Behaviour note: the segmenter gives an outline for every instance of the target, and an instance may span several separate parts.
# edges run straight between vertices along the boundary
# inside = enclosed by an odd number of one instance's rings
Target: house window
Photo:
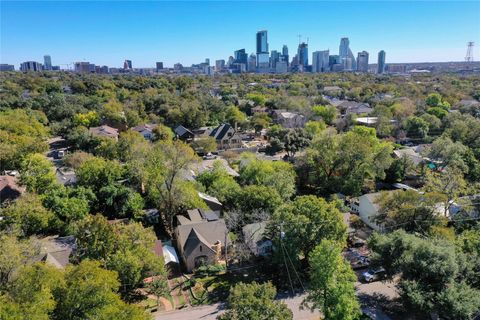
[[[200,244],[199,249],[199,251],[202,252],[202,246]]]

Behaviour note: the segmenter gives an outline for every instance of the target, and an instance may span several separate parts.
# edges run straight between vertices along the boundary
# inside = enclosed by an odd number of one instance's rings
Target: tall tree
[[[336,242],[328,240],[322,240],[320,244],[310,253],[310,280],[308,294],[304,302],[311,309],[319,309],[323,314],[325,320],[352,320],[357,319],[360,314],[360,306],[355,294],[355,289],[354,284],[356,280],[355,274],[348,263],[341,254],[342,246]]]
[[[291,310],[289,310],[286,304],[282,302],[275,301],[276,290],[271,283],[259,284],[254,282],[250,284],[239,283],[231,289],[229,298],[228,299],[228,309],[224,314],[217,317],[220,320],[229,320],[233,319],[238,320],[249,320],[253,319],[264,320],[274,319],[279,320],[286,320],[293,319],[293,315]]]

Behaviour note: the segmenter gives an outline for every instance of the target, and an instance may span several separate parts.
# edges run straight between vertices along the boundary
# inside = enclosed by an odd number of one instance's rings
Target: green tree
[[[73,119],[73,123],[77,126],[81,125],[88,128],[97,126],[100,122],[100,119],[98,115],[95,111],[89,111],[86,113],[80,113],[75,115]]]
[[[69,319],[76,320],[94,318],[102,314],[103,308],[110,305],[117,306],[123,304],[116,293],[120,285],[115,272],[107,270],[101,268],[100,262],[88,260],[86,260],[75,266],[68,267],[65,276],[66,287],[58,294],[57,307],[55,313],[57,319]]]
[[[276,190],[272,187],[263,186],[259,185],[248,185],[243,187],[236,201],[236,207],[244,213],[247,217],[247,220],[249,215],[254,214],[259,211],[263,211],[271,213],[281,204],[283,200]],[[247,221],[251,221],[251,219],[245,221],[247,224]]]
[[[416,138],[424,139],[427,137],[429,130],[429,126],[427,122],[423,119],[418,117],[412,116],[411,116],[406,119],[404,126],[406,130],[409,137]]]
[[[39,254],[40,248],[38,244],[31,239],[19,239],[14,235],[10,234],[0,233],[0,288],[7,288],[7,286],[11,281],[14,275],[20,267],[27,264],[32,258]]]
[[[246,115],[236,107],[232,106],[227,108],[226,113],[226,117],[225,117],[228,123],[233,126],[239,125],[240,126],[244,123],[246,122]]]
[[[263,129],[268,128],[272,121],[270,117],[265,113],[257,113],[252,116],[252,117],[250,121],[255,131],[255,133],[259,134]]]
[[[170,295],[170,291],[167,280],[161,277],[157,277],[151,281],[147,286],[149,292],[157,297],[157,306],[158,308],[159,304],[160,297],[163,297],[168,298]]]
[[[314,137],[324,130],[325,130],[326,126],[324,122],[322,121],[308,121],[305,125],[305,130],[308,135],[312,137]]]
[[[389,168],[393,160],[391,154],[393,149],[390,143],[382,142],[376,137],[375,129],[357,126],[346,134],[337,134],[330,130],[325,130],[314,139],[310,148],[306,149],[305,156],[298,160],[297,168],[300,184],[303,188],[312,189],[318,193],[324,195],[339,192],[346,194],[358,195],[366,183],[378,178],[382,180],[385,176],[385,170]]]
[[[41,263],[35,263],[35,264],[22,267],[19,271],[17,276],[8,290],[8,294],[14,302],[18,304],[22,311],[22,315],[20,319],[43,319],[48,320],[52,317],[56,304],[54,294],[59,290],[64,287],[63,273],[54,267]]]
[[[183,212],[183,210],[198,207],[205,207],[191,183],[183,180],[181,174],[187,170],[198,159],[192,149],[187,145],[180,141],[174,141],[172,142],[159,142],[153,148],[147,159],[143,172],[150,196],[157,205],[160,211],[163,222],[168,232],[172,233],[174,219],[176,215]]]
[[[388,230],[401,228],[409,232],[427,232],[433,226],[443,225],[446,221],[439,215],[438,203],[442,202],[445,199],[440,195],[436,193],[428,193],[422,194],[415,190],[397,190],[399,191],[385,192],[381,193],[378,198],[374,200],[379,205],[378,214],[374,218],[377,223]]]
[[[19,231],[21,235],[28,236],[38,234],[46,234],[52,229],[55,222],[55,215],[49,210],[44,207],[39,196],[33,193],[24,194],[4,210],[3,214],[5,221],[3,225]]]
[[[274,188],[283,199],[286,200],[290,198],[295,192],[295,172],[292,165],[286,162],[263,160],[256,159],[254,156],[249,155],[244,157],[240,167],[240,182],[245,185],[259,185],[268,186]]]
[[[312,195],[297,197],[294,201],[285,204],[279,207],[273,214],[269,228],[276,247],[280,248],[283,246],[293,260],[298,262],[301,256],[308,257],[314,248],[324,239],[336,241],[340,243],[345,242],[346,238],[346,226],[343,220],[343,216],[339,210],[336,202],[328,202],[321,198]],[[284,254],[280,251],[277,251],[278,256]],[[279,262],[283,257],[276,257]],[[282,237],[278,236],[282,233]]]
[[[25,185],[28,192],[35,192],[41,194],[47,192],[57,183],[52,163],[48,160],[41,154],[31,154],[25,158],[22,162],[22,169],[20,179],[21,184]]]
[[[285,303],[275,301],[276,290],[271,283],[261,284],[254,282],[250,284],[239,283],[231,289],[229,298],[228,299],[228,309],[224,314],[217,317],[220,320],[228,320],[232,319],[239,320],[248,320],[253,319],[264,320],[271,319],[284,320],[293,319],[293,315],[291,310],[289,310]]]
[[[425,315],[435,312],[441,314],[444,319],[469,319],[477,312],[480,305],[479,290],[469,285],[465,280],[464,270],[466,258],[463,252],[455,250],[455,246],[451,241],[431,239],[423,239],[413,235],[407,234],[402,229],[392,233],[383,235],[375,234],[369,240],[369,247],[373,250],[372,263],[382,265],[390,276],[398,275],[400,279],[398,286],[400,295],[406,306]],[[462,303],[457,300],[460,295]]]
[[[217,150],[217,143],[214,137],[209,137],[204,138],[196,139],[191,143],[192,148],[196,151],[198,152],[200,151],[206,154],[207,154],[216,150]]]
[[[312,309],[318,309],[324,314],[324,319],[329,320],[357,319],[360,314],[360,306],[355,294],[355,286],[356,276],[349,264],[342,255],[342,246],[333,241],[327,240],[322,240],[320,244],[311,252],[309,258],[311,270],[310,275],[309,291],[304,303]]]
[[[331,125],[335,119],[337,114],[337,110],[336,110],[335,106],[327,106],[317,105],[312,107],[313,114],[322,118],[327,124]]]

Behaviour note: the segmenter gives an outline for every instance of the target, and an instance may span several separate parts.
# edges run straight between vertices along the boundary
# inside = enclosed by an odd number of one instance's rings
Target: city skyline
[[[81,3],[47,3],[39,2],[25,3],[1,2],[1,63],[15,64],[16,68],[24,61],[41,61],[45,53],[53,57],[52,63],[63,67],[76,61],[89,61],[101,65],[121,67],[125,59],[132,60],[135,67],[155,68],[156,61],[162,61],[167,68],[179,62],[185,65],[198,63],[208,58],[212,61],[229,58],[235,51],[245,47],[247,55],[257,52],[255,34],[261,30],[268,30],[268,51],[281,51],[284,44],[294,53],[300,41],[308,41],[309,61],[313,52],[327,50],[337,55],[338,39],[345,37],[350,38],[350,48],[355,58],[359,52],[366,51],[373,57],[381,50],[388,52],[387,63],[463,61],[466,51],[466,42],[480,38],[480,30],[470,27],[468,21],[477,21],[480,17],[480,4],[471,2],[459,3],[441,2],[432,6],[427,3],[409,3],[407,12],[399,19],[394,16],[406,7],[403,3],[380,2],[354,3],[347,2],[295,3],[225,3],[221,2],[207,3],[134,3],[124,2],[114,4],[94,3],[94,7]],[[276,19],[258,19],[258,12],[252,12],[253,5],[260,12],[270,10],[275,12]],[[436,14],[440,23],[423,21],[416,19],[423,14]],[[308,8],[328,10],[320,19],[313,19],[312,10],[301,11]],[[371,16],[383,12],[374,23],[368,21]],[[478,44],[474,52],[475,61],[480,58]],[[174,12],[177,19],[172,19],[167,13]],[[457,11],[469,17],[458,18]],[[299,9],[301,13],[296,17],[291,15]],[[198,12],[204,12],[203,18],[198,18]],[[441,21],[449,17],[449,24]],[[231,13],[233,4],[238,9]],[[35,12],[37,19],[30,19]],[[472,9],[465,11],[465,5]],[[391,29],[394,23],[397,31]],[[299,40],[298,34],[304,34]],[[364,25],[357,25],[360,20]],[[372,34],[372,29],[378,31]]]

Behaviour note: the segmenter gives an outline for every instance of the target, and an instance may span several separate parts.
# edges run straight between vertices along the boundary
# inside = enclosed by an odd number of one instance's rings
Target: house
[[[272,242],[269,238],[265,236],[265,230],[268,222],[259,222],[246,225],[242,228],[242,230],[244,237],[244,242],[255,256],[265,256],[269,255],[272,251]]]
[[[203,200],[212,211],[221,211],[223,208],[223,206],[216,197],[210,196],[201,192],[198,192],[199,197]]]
[[[424,150],[430,146],[431,145],[425,144],[415,146],[402,148],[403,149],[398,149],[393,151],[395,157],[399,159],[405,157],[409,159],[413,162],[413,164],[417,166],[418,165],[425,161],[429,161],[431,160],[425,157],[421,154]]]
[[[305,116],[302,115],[297,113],[289,112],[282,110],[274,110],[272,113],[272,118],[275,123],[281,125],[285,128],[300,128],[304,127],[307,120]]]
[[[365,114],[369,114],[374,111],[373,110],[368,103],[364,103],[352,101],[344,100],[340,100],[340,103],[336,104],[336,106],[340,111],[342,115],[354,114],[358,115]]]
[[[174,129],[174,132],[177,138],[183,141],[188,142],[194,141],[193,140],[195,136],[193,132],[181,125],[180,125]]]
[[[223,219],[219,218],[218,214],[212,211],[205,211],[201,209],[187,210],[188,217],[182,216],[177,216],[177,226],[175,230],[176,243],[178,251],[185,265],[187,271],[190,272],[199,267],[206,264],[216,264],[221,260],[221,256],[228,239],[228,230]]]
[[[25,188],[20,186],[17,184],[17,180],[15,176],[7,175],[1,175],[0,178],[0,203],[3,203],[5,201],[12,201],[19,197],[24,191],[25,193]]]
[[[166,266],[171,266],[179,264],[179,260],[176,252],[174,248],[170,244],[170,241],[168,241],[169,244],[165,243],[164,242],[163,244],[161,240],[156,240],[155,243],[154,247],[152,250],[156,256],[161,257],[162,257]]]
[[[379,205],[376,203],[377,199],[381,194],[380,192],[365,194],[359,197],[358,200],[352,203],[351,206],[352,211],[359,214],[360,219],[368,226],[375,230],[380,230],[380,226],[374,221],[374,217],[379,214]],[[388,192],[393,192],[392,190]]]
[[[195,139],[199,139],[204,138],[209,136],[212,130],[208,127],[200,127],[200,128],[192,130],[193,134],[194,132]]]
[[[222,124],[212,130],[209,136],[214,137],[217,143],[217,150],[224,150],[236,148],[242,148],[242,141],[241,137],[233,127],[229,124]]]
[[[157,126],[157,124],[144,124],[132,128],[132,130],[137,132],[141,134],[146,140],[152,140],[154,136],[154,132],[153,131]]]
[[[64,269],[69,263],[70,256],[75,252],[76,248],[76,238],[73,236],[68,236],[64,237],[48,237],[41,240],[40,241],[41,246],[40,251],[40,260],[55,267],[59,269]]]
[[[93,136],[95,137],[106,138],[112,138],[116,140],[118,140],[119,132],[117,131],[119,130],[112,127],[105,125],[104,125],[97,127],[93,127],[89,129],[89,133]]]

